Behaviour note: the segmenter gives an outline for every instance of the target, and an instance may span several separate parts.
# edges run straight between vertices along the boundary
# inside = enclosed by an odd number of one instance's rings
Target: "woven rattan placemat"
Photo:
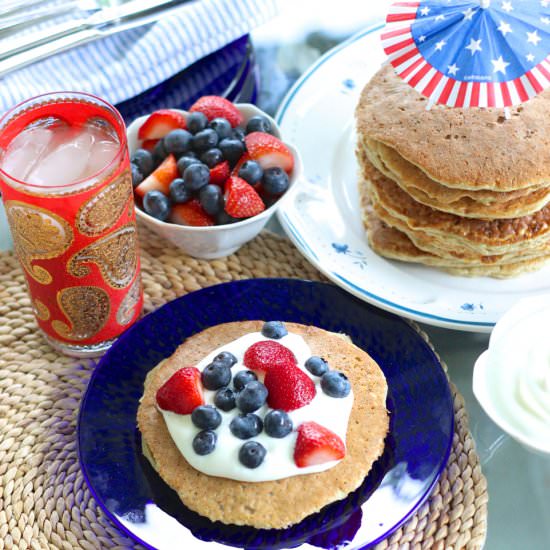
[[[37,332],[21,269],[11,253],[0,253],[0,549],[102,549],[139,547],[109,522],[89,493],[80,471],[76,449],[76,421],[80,400],[94,366],[93,361],[79,361],[62,356],[52,350]],[[456,424],[450,460],[431,496],[412,519],[376,548],[407,549],[450,549],[482,547],[486,533],[487,496],[486,483],[469,429],[463,398],[452,385]],[[295,277],[320,280],[320,274],[306,262],[287,240],[265,232],[234,255],[224,259],[209,261],[192,259],[141,227],[143,279],[146,297],[145,311],[149,312],[180,295],[220,282],[255,277]]]

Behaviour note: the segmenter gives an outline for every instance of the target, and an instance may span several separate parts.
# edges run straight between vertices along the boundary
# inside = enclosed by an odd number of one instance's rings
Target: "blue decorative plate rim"
[[[103,369],[108,368],[110,356],[120,347],[132,340],[134,334],[139,334],[140,329],[146,321],[150,323],[157,319],[161,319],[164,313],[186,302],[190,298],[214,293],[223,288],[237,289],[237,294],[241,294],[244,288],[250,285],[281,285],[290,287],[301,286],[303,291],[305,285],[320,291],[332,291],[338,293],[341,299],[356,302],[356,306],[370,311],[370,314],[381,316],[399,325],[406,331],[412,331],[418,344],[422,347],[439,371],[438,375],[444,378],[444,395],[439,396],[440,401],[446,401],[446,410],[450,424],[447,428],[449,434],[445,449],[441,454],[437,470],[432,472],[429,483],[423,487],[422,493],[410,509],[382,535],[364,544],[352,548],[365,548],[373,546],[389,536],[409,519],[427,499],[446,465],[451,451],[454,429],[454,412],[451,395],[446,376],[434,351],[409,322],[358,299],[331,283],[323,283],[299,279],[267,278],[244,280],[222,283],[190,293],[165,304],[155,311],[147,315],[123,334],[100,361],[91,376],[80,406],[77,425],[77,449],[79,461],[87,486],[99,506],[115,526],[142,545],[153,550],[157,548],[139,537],[129,528],[124,525],[112,511],[92,482],[88,463],[85,457],[82,426],[87,406],[91,398],[94,386]],[[373,487],[367,487],[367,503],[382,485],[379,478]],[[385,456],[390,446],[388,440],[393,438],[393,434],[395,417],[392,417],[392,426],[386,441]],[[327,506],[326,508],[342,503],[360,491],[361,487],[342,500]],[[392,414],[395,407],[390,403],[392,388],[388,389],[388,408]],[[323,510],[301,521],[298,526],[310,519],[322,514]],[[383,471],[384,477],[382,482],[400,466],[389,471]],[[373,474],[382,458],[375,465],[367,477],[366,482]],[[234,547],[222,541],[215,541],[230,547]],[[165,484],[158,476],[158,483]],[[245,320],[238,316],[234,320]],[[256,319],[256,315],[245,319]],[[140,390],[143,384],[144,377],[141,381]],[[197,538],[198,544],[203,541]],[[135,424],[135,413],[133,417]]]
[[[404,315],[415,320],[422,322],[438,321],[452,326],[448,328],[464,329],[468,328],[487,331],[494,327],[495,322],[472,321],[464,319],[457,319],[429,313],[412,308],[404,306],[365,289],[350,281],[344,274],[327,269],[323,266],[314,250],[284,212],[280,210],[277,215],[285,231],[300,251],[305,256],[324,274],[335,283],[345,285],[347,289],[359,298],[363,297],[391,312]],[[278,125],[282,125],[286,113],[294,98],[305,83],[317,70],[335,55],[357,41],[384,28],[385,23],[380,20],[328,51],[306,70],[290,89],[282,101],[274,117]]]

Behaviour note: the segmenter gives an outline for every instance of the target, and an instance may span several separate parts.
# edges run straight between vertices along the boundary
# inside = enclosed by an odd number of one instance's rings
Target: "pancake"
[[[389,428],[389,419],[385,404],[387,391],[386,381],[380,368],[366,353],[341,337],[318,328],[286,322],[287,330],[302,336],[311,348],[312,354],[322,356],[333,366],[347,375],[351,382],[354,394],[354,400],[346,438],[346,457],[334,467],[323,472],[297,476],[273,481],[250,483],[206,475],[192,468],[176,447],[156,406],[155,395],[160,386],[175,372],[184,366],[196,364],[211,351],[248,333],[260,331],[264,321],[247,321],[224,324],[209,328],[187,339],[170,358],[152,370],[147,376],[144,393],[138,409],[138,424],[144,444],[145,455],[166,483],[176,491],[184,504],[189,508],[213,521],[259,528],[284,528],[296,523],[330,503],[341,499],[360,486],[375,461],[383,452],[384,440]]]
[[[388,226],[396,229],[405,235],[418,248],[423,251],[434,255],[444,260],[445,265],[469,266],[476,265],[503,265],[537,258],[550,252],[550,242],[546,241],[540,246],[535,248],[523,248],[518,251],[504,254],[488,255],[482,255],[460,248],[455,250],[438,241],[423,231],[411,230],[402,220],[394,217],[378,203],[371,203],[370,183],[365,181],[361,193],[365,193],[375,215]]]
[[[425,232],[439,247],[447,247],[452,250],[483,255],[505,254],[543,246],[550,238],[550,205],[531,215],[513,219],[483,220],[462,217],[437,210],[417,202],[394,182],[369,163],[363,166],[363,172],[370,182],[371,198],[374,204],[379,204],[394,217],[404,222],[412,230]]]
[[[365,207],[364,221],[368,236],[369,246],[378,254],[389,259],[413,263],[418,263],[439,268],[453,275],[472,277],[483,276],[504,279],[518,276],[539,269],[550,260],[550,254],[533,259],[515,262],[502,265],[460,265],[420,249],[402,232],[384,223],[374,212],[372,208]]]
[[[363,90],[356,111],[358,135],[361,142],[365,138],[378,141],[392,148],[402,157],[423,171],[431,179],[447,187],[476,190],[508,191],[550,185],[550,119],[547,115],[550,110],[550,90],[546,90],[526,103],[510,109],[511,119],[505,119],[502,109],[452,108],[435,104],[430,110],[426,109],[426,99],[400,78],[388,63],[380,69]]]
[[[431,179],[420,169],[400,156],[395,150],[377,141],[366,139],[357,152],[358,162],[363,166],[368,160],[381,172],[396,183],[406,192],[418,202],[436,209],[461,216],[482,219],[506,219],[520,217],[534,213],[544,207],[550,198],[550,187],[543,187],[527,188],[515,191],[499,192],[484,190],[465,190],[447,187]]]

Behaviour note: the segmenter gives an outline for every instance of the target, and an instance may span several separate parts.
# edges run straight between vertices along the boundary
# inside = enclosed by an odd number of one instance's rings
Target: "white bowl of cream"
[[[473,381],[473,390],[477,399],[485,411],[495,423],[512,437],[533,451],[550,454],[550,295],[540,295],[535,297],[524,299],[514,305],[498,322],[491,333],[488,349],[480,355],[474,366]]]

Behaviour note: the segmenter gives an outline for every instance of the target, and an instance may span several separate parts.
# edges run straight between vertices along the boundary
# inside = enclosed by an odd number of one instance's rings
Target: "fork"
[[[11,31],[17,31],[23,28],[64,14],[73,11],[86,12],[90,14],[105,7],[110,7],[120,4],[120,1],[112,0],[74,0],[47,7],[40,7],[45,2],[42,0],[18,0],[5,5],[0,10],[0,32],[3,36]]]

